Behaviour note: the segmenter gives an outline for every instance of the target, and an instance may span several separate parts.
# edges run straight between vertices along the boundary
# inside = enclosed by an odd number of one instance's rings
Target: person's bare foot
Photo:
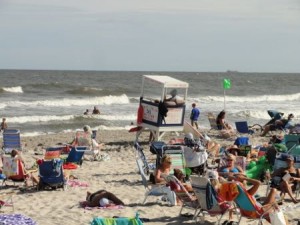
[[[295,204],[299,203],[299,201],[295,199],[292,199],[293,203]]]

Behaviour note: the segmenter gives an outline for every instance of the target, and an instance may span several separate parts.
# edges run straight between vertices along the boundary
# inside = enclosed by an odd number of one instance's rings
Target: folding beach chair
[[[250,135],[254,134],[254,130],[250,129],[249,128],[247,121],[237,121],[239,122],[235,122],[237,132],[240,134],[250,134]]]
[[[145,193],[145,197],[142,203],[143,204],[145,204],[149,196],[163,196],[167,197],[168,193],[166,192],[165,188],[168,188],[164,185],[157,185],[149,186],[148,184],[148,180],[145,173],[144,172],[143,165],[143,161],[139,158],[137,158],[136,161],[138,169],[142,179],[142,183],[146,191]]]
[[[258,220],[258,224],[262,224],[263,219],[268,219],[268,215],[271,210],[276,206],[276,203],[270,205],[264,208],[264,211],[261,206],[257,205],[256,201],[253,197],[248,194],[246,189],[239,183],[235,183],[236,186],[238,191],[238,195],[237,196],[234,200],[235,203],[240,212],[238,224],[242,223],[241,222],[242,217],[244,217],[248,219]]]
[[[228,211],[231,206],[231,204],[224,201],[222,202],[224,202],[221,206],[218,202],[217,196],[214,196],[212,192],[209,196],[208,193],[208,189],[212,187],[209,179],[205,177],[195,176],[191,176],[191,181],[192,187],[199,202],[199,210],[195,217],[197,221],[197,218],[201,215],[205,220],[205,215],[207,214],[213,217],[217,217],[220,216],[218,219],[217,224],[221,224],[220,223],[223,217]],[[209,202],[206,200],[210,200]]]
[[[136,158],[138,158],[142,160],[143,164],[143,169],[145,174],[149,175],[151,169],[153,171],[156,167],[157,166],[153,163],[148,162],[148,161],[143,151],[143,149],[138,142],[135,142],[134,145]]]
[[[83,161],[82,159],[85,152],[90,151],[87,146],[78,146],[76,147],[72,147],[72,148],[65,161],[68,163],[75,163],[80,165],[81,166]]]
[[[5,207],[11,207],[12,211],[13,212],[14,212],[14,208],[13,197],[15,194],[15,192],[6,192],[8,193],[4,193],[0,194],[0,212],[2,212],[2,209]]]
[[[166,145],[162,147],[162,153],[163,155],[166,154],[170,156],[172,161],[170,172],[170,174],[173,174],[175,168],[181,170],[186,176],[186,165],[184,155],[184,150],[183,146],[173,145]]]
[[[3,133],[3,149],[5,153],[9,153],[14,149],[21,151],[22,151],[22,148],[20,134],[20,130],[16,129],[5,129]]]
[[[60,158],[61,153],[62,149],[62,147],[60,146],[52,146],[54,147],[50,147],[46,148],[46,151],[44,155],[44,160],[50,160],[58,158]]]
[[[211,112],[210,112],[207,114],[208,118],[211,128],[210,130],[218,130],[218,125],[217,127],[216,119],[215,115]]]
[[[3,184],[6,184],[7,181],[12,181],[14,184],[15,187],[16,182],[22,182],[22,184],[25,182],[27,174],[25,172],[22,162],[19,160],[17,160],[9,156],[3,156],[2,160],[3,162],[3,169],[2,173],[4,174],[6,178],[3,180]]]
[[[62,164],[63,166],[63,160],[59,159],[52,159],[54,160],[46,161],[42,161],[44,162],[39,165],[39,174],[40,180],[38,185],[38,189],[41,190],[47,188],[45,187],[49,187],[53,189],[59,188],[63,188],[65,191],[66,186],[65,185],[66,183],[63,174],[63,169]]]
[[[287,148],[288,152],[292,154],[292,152],[296,150],[296,149],[300,144],[300,134],[287,134],[285,135],[284,136],[284,142]]]
[[[193,219],[197,218],[196,217],[197,210],[200,206],[197,197],[193,194],[195,193],[189,193],[186,189],[177,178],[173,175],[165,175],[163,174],[162,176],[169,185],[172,182],[176,184],[176,185],[180,187],[181,191],[175,191],[176,197],[180,199],[182,202],[182,206],[180,210],[179,215],[181,215],[184,208],[191,209],[192,209],[194,210],[194,214]]]

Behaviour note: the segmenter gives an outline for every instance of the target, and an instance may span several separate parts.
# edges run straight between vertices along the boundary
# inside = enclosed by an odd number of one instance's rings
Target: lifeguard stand
[[[189,84],[185,82],[179,80],[168,76],[158,75],[143,75],[141,92],[140,107],[143,107],[143,111],[142,122],[137,125],[143,128],[137,133],[136,140],[139,136],[143,130],[150,130],[153,136],[155,141],[159,141],[166,132],[172,132],[183,131],[184,120],[185,112],[186,104],[185,106]],[[165,101],[166,97],[174,90],[182,95],[180,95],[181,100],[180,102],[170,101]],[[160,108],[162,105],[167,108],[168,112],[166,117],[164,117],[159,113],[161,112]],[[158,90],[155,97],[147,96],[145,92],[146,89],[151,92]]]

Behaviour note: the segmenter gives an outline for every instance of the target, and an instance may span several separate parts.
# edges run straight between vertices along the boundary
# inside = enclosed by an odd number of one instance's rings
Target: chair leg
[[[142,204],[144,205],[145,204],[148,197],[149,196],[147,192],[145,195],[145,197]]]

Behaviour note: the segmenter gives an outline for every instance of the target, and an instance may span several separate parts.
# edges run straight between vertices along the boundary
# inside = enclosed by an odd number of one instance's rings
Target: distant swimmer
[[[0,129],[0,131],[3,131],[8,128],[6,121],[6,118],[3,118],[2,121]]]
[[[84,112],[84,115],[89,115],[90,113],[89,114],[89,109],[85,109],[87,110]]]
[[[92,114],[100,114],[100,113],[99,109],[95,106],[94,107]]]

